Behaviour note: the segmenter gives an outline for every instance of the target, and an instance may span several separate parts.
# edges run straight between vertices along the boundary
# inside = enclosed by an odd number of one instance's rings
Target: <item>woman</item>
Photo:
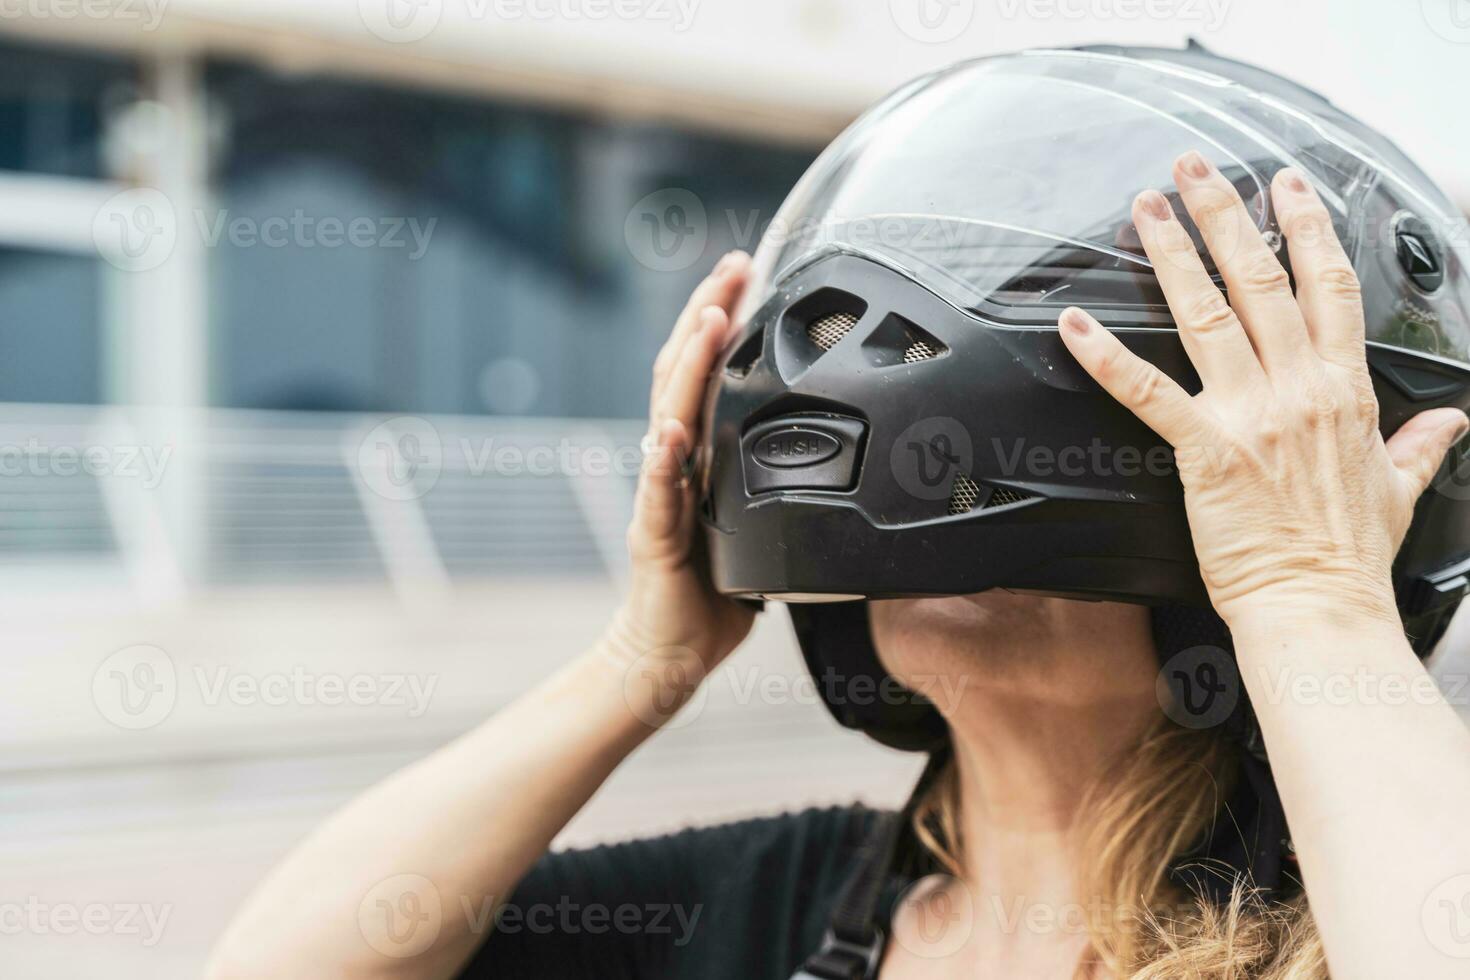
[[[1063,341],[1087,373],[1177,449],[1191,527],[1214,607],[1229,625],[1293,832],[1306,896],[1266,906],[1241,893],[1221,908],[1172,890],[1164,870],[1213,817],[1233,759],[1215,734],[1178,728],[1162,717],[1154,691],[1157,668],[1145,607],[1006,594],[874,602],[870,624],[884,664],[900,679],[942,673],[965,679],[962,697],[941,706],[951,731],[955,760],[920,813],[935,862],[955,877],[926,879],[897,910],[878,977],[1269,977],[1273,980],[1464,977],[1467,966],[1435,942],[1427,912],[1463,899],[1453,879],[1470,871],[1470,734],[1442,699],[1295,705],[1275,684],[1351,670],[1414,682],[1425,674],[1402,634],[1389,569],[1418,497],[1470,421],[1456,409],[1425,411],[1384,443],[1365,363],[1358,285],[1315,191],[1293,170],[1278,174],[1271,189],[1299,286],[1297,294],[1259,235],[1232,235],[1251,220],[1232,184],[1197,153],[1173,166],[1181,198],[1212,248],[1231,295],[1227,306],[1165,196],[1149,190],[1134,201],[1133,218],[1205,388],[1193,398],[1076,307],[1061,315]],[[786,977],[812,948],[873,815],[857,809],[815,812],[547,859],[548,844],[609,775],[684,698],[747,635],[753,612],[712,592],[691,548],[695,500],[678,463],[693,453],[706,380],[728,336],[750,263],[728,254],[693,294],[654,366],[650,455],[627,540],[634,569],[628,601],[588,653],[474,731],[367,792],[311,835],[259,888],[217,946],[211,977],[679,976]],[[665,667],[663,690],[623,683],[634,662]],[[1086,910],[1083,919],[1044,921],[1035,910]]]

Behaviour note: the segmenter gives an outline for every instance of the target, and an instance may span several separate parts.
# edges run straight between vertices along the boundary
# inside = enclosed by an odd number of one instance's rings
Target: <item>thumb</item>
[[[1423,412],[1409,420],[1385,444],[1393,464],[1411,478],[1416,498],[1430,485],[1446,454],[1470,429],[1470,419],[1459,409],[1447,407]]]

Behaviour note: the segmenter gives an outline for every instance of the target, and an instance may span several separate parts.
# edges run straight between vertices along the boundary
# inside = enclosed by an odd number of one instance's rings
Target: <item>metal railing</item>
[[[106,582],[144,597],[233,584],[387,580],[407,599],[450,586],[459,577],[548,575],[621,575],[622,532],[630,512],[643,424],[633,421],[459,416],[396,417],[213,409],[183,412],[144,408],[0,404],[0,574],[19,587],[65,588],[67,582]]]

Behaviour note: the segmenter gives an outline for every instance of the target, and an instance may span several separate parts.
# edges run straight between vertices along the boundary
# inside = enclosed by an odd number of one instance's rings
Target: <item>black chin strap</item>
[[[834,908],[830,926],[820,949],[809,957],[791,980],[872,980],[876,977],[887,942],[886,915],[880,914],[885,891],[892,873],[913,859],[918,844],[911,831],[912,820],[919,804],[951,758],[947,740],[942,747],[934,751],[902,811],[885,817],[866,844],[852,876],[844,887]]]

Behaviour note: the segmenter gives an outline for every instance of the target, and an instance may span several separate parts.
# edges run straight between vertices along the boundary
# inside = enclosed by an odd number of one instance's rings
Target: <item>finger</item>
[[[1277,216],[1286,238],[1297,285],[1297,302],[1304,316],[1313,346],[1324,359],[1348,367],[1362,368],[1365,364],[1364,317],[1360,284],[1333,226],[1330,215],[1318,195],[1298,169],[1288,167],[1277,173],[1273,181],[1273,195]]]
[[[1133,205],[1133,220],[1171,310],[1187,354],[1207,389],[1230,390],[1265,382],[1265,375],[1242,325],[1207,272],[1188,233],[1175,216],[1166,197],[1152,189],[1139,195]]]
[[[1461,410],[1447,407],[1427,411],[1417,415],[1402,426],[1385,444],[1393,464],[1410,479],[1415,499],[1426,490],[1436,475],[1448,451],[1470,431],[1470,421]]]
[[[699,312],[711,304],[731,313],[745,287],[749,271],[749,257],[743,252],[735,251],[725,255],[717,264],[711,274],[696,287],[677,319],[674,328],[654,361],[654,379],[650,402],[651,409],[658,401],[661,391],[682,353],[682,349],[696,326]]]
[[[1079,363],[1106,391],[1170,444],[1177,447],[1187,442],[1198,428],[1199,409],[1187,392],[1155,366],[1127,349],[1120,340],[1082,309],[1071,307],[1064,311],[1059,320],[1063,342]]]
[[[676,420],[670,419],[656,430],[651,453],[646,453],[634,501],[634,513],[629,532],[630,555],[636,560],[663,559],[678,560],[687,552],[688,541],[684,531],[688,524],[683,517],[689,507],[690,493],[684,478],[684,461],[693,449],[688,429]]]
[[[675,419],[692,431],[696,430],[708,386],[709,377],[722,349],[729,322],[728,314],[718,307],[710,306],[699,314],[694,332],[684,346],[679,360],[670,375],[657,410],[660,420]]]
[[[1235,186],[1200,153],[1191,151],[1175,161],[1174,176],[1183,200],[1228,288],[1229,303],[1242,323],[1267,373],[1295,370],[1311,351],[1306,325],[1291,289],[1289,276],[1250,215]]]

